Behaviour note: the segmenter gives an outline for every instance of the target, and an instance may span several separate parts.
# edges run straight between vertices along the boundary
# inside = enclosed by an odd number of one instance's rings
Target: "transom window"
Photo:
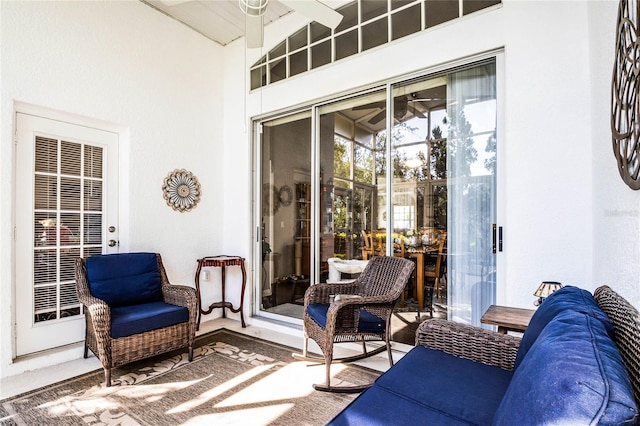
[[[316,22],[312,22],[295,32],[277,45],[250,67],[251,89],[256,89],[354,55],[384,44],[501,3],[500,0],[357,0],[336,10],[345,17],[334,31]]]

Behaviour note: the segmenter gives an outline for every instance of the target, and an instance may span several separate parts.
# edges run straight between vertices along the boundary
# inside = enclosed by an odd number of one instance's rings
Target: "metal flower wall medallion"
[[[164,198],[167,204],[175,210],[181,212],[189,211],[195,207],[200,200],[201,192],[201,186],[196,177],[190,172],[183,169],[177,169],[168,174],[164,181],[162,189]]]
[[[612,80],[611,113],[611,125],[613,149],[620,175],[625,183],[634,190],[640,189],[640,101],[638,90],[640,82],[640,58],[638,54],[640,47],[639,21],[640,5],[637,1],[620,0],[618,12],[615,57]]]

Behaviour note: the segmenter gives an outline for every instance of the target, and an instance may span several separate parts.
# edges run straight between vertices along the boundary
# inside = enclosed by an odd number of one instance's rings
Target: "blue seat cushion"
[[[543,330],[515,371],[510,385],[496,413],[494,425],[588,424],[622,425],[638,423],[638,414],[629,378],[618,350],[602,321],[587,314],[574,311],[567,311],[557,315]]]
[[[377,379],[375,385],[421,406],[426,412],[418,418],[426,424],[445,424],[459,422],[477,424],[490,424],[512,378],[512,372],[496,367],[480,363],[421,346],[417,346],[410,351],[382,376]],[[449,420],[444,423],[440,422],[441,416]]]
[[[327,424],[333,426],[378,426],[401,425],[427,425],[468,426],[469,423],[462,421],[443,412],[418,403],[380,387],[374,385],[363,393]]]
[[[160,273],[156,253],[128,253],[94,256],[86,258],[87,278],[91,294],[104,301],[110,306],[122,306],[153,302],[163,300]]]
[[[385,330],[385,320],[377,316],[372,314],[364,309],[360,309],[360,315],[358,331],[361,332],[381,332]],[[310,317],[322,327],[326,329],[327,314],[330,304],[309,304],[307,307],[307,312]]]
[[[188,321],[189,317],[189,313],[188,308],[174,305],[163,302],[152,302],[144,304],[115,307],[111,308],[111,338],[117,338],[124,337],[170,326]]]
[[[512,372],[450,355],[439,351],[419,346],[414,348],[377,380],[372,387],[368,389],[332,420],[329,425],[382,425],[399,424],[451,425],[490,424],[512,378]]]
[[[534,314],[522,338],[516,357],[514,368],[515,370],[519,366],[527,352],[531,347],[547,324],[560,313],[567,311],[573,311],[586,314],[602,322],[610,336],[613,336],[613,326],[608,317],[599,306],[591,293],[587,291],[574,286],[567,286],[558,290],[547,297]]]

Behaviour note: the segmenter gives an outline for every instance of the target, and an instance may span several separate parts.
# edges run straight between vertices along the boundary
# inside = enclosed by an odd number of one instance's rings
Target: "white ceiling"
[[[223,46],[245,35],[245,15],[240,9],[238,0],[193,0],[183,1],[160,0],[140,0],[144,3],[181,22],[198,32]],[[265,25],[293,11],[277,0],[270,0],[263,18]]]

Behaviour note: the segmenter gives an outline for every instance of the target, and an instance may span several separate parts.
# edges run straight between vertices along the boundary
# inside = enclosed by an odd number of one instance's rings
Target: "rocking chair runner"
[[[302,355],[292,354],[297,359],[326,363],[326,385],[314,385],[315,390],[337,392],[360,392],[371,385],[346,387],[342,386],[330,386],[330,367],[332,363],[356,361],[382,352],[386,349],[388,354],[390,366],[393,366],[390,342],[390,321],[394,305],[402,294],[415,265],[409,260],[397,257],[377,256],[371,259],[362,273],[353,283],[337,284],[324,283],[313,285],[306,291],[304,299],[304,346]],[[362,342],[363,353],[355,356],[337,359],[333,358],[334,344],[344,342]],[[308,356],[308,338],[313,339],[319,346],[325,358]],[[382,341],[386,344],[368,353],[366,346],[368,341]]]

